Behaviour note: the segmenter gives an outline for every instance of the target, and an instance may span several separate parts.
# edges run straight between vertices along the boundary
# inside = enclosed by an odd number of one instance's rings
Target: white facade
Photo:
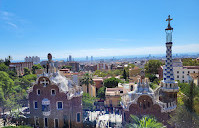
[[[30,57],[31,56],[27,57],[27,55],[25,59],[24,58],[25,62],[33,62],[33,64],[39,64],[40,62],[40,58],[38,56],[34,56]]]
[[[178,80],[183,83],[188,83],[190,80],[189,74],[192,73],[197,73],[199,69],[192,68],[182,67],[173,67],[174,75],[175,80]]]

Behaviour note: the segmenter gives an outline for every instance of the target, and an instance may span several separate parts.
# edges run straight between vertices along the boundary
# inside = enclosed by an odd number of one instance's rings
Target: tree
[[[172,125],[173,125],[178,128],[198,128],[199,126],[199,119],[198,115],[197,115],[194,113],[190,113],[190,111],[188,111],[185,105],[178,105],[177,109],[175,110],[173,114],[170,115],[171,117],[169,121],[168,122]]]
[[[8,66],[3,63],[0,63],[0,71],[3,71],[8,72],[9,68],[8,70]]]
[[[114,87],[118,86],[118,84],[121,80],[117,78],[112,77],[112,78],[105,79],[104,82],[104,86],[108,88],[116,88]]]
[[[199,61],[195,60],[197,59],[188,58],[184,58],[186,59],[182,59],[183,65],[184,66],[199,66]]]
[[[127,77],[126,70],[124,68],[123,73],[123,77],[126,81]]]
[[[32,72],[26,67],[24,69],[24,76],[27,75],[28,75]]]
[[[89,85],[92,84],[90,85],[94,84],[93,81],[91,74],[87,73],[85,74],[84,74],[83,78],[81,80],[81,85],[85,84],[87,87],[87,93],[89,93]]]
[[[63,68],[61,69],[68,69],[72,70],[72,66],[66,65],[61,67]]]
[[[155,74],[151,74],[147,73],[146,76],[147,77],[149,78],[150,82],[152,82],[156,79],[157,79],[156,75]]]
[[[2,107],[3,111],[4,114],[4,111],[6,108],[10,108],[11,106],[11,104],[10,104],[12,100],[11,98],[12,98],[14,90],[13,89],[14,82],[13,81],[6,72],[0,71],[0,106]]]
[[[34,74],[28,74],[30,75],[26,75],[22,77],[19,81],[20,82],[19,85],[21,85],[21,88],[27,90],[30,86],[31,88],[32,83],[37,79],[37,76]]]
[[[43,68],[40,64],[37,64],[33,65],[32,69],[32,73],[35,74],[35,70],[38,69],[43,69]]]
[[[154,117],[148,116],[147,115],[142,117],[140,120],[137,116],[131,115],[130,116],[131,122],[125,126],[128,128],[163,128],[163,124],[159,122],[157,122],[157,121]]]
[[[158,68],[163,64],[158,60],[149,60],[145,65],[146,73],[154,74],[158,74]]]
[[[9,57],[5,58],[5,63],[4,61],[5,65],[9,66],[11,62],[12,58],[11,56],[7,56]]]
[[[198,97],[199,89],[198,87],[194,85],[193,81],[192,80],[190,84],[180,83],[179,82],[180,92],[185,93],[181,96],[183,96],[182,100],[183,102],[182,104],[178,104],[177,110],[176,110],[174,114],[171,115],[171,120],[170,118],[169,122],[177,127],[181,127],[183,128],[190,127],[192,128],[199,127],[199,117],[196,113],[195,111],[196,105],[199,102],[196,102],[196,100]]]
[[[99,89],[97,93],[97,97],[101,99],[105,99],[105,93],[106,87],[104,86],[100,88]]]
[[[91,97],[88,93],[83,93],[82,101],[83,105],[83,109],[88,109],[89,110],[94,108],[94,103],[96,99],[95,97]]]

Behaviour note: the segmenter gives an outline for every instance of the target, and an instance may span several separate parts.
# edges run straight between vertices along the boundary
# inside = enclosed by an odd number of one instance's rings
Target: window
[[[38,109],[38,105],[37,101],[34,101],[34,109]]]
[[[184,70],[182,73],[184,74]]]
[[[76,116],[77,122],[80,122],[80,113],[77,113],[77,118]]]
[[[39,117],[35,117],[35,126],[39,126]]]
[[[40,95],[41,93],[41,92],[38,88],[37,90],[37,95]]]
[[[184,75],[181,77],[184,78]]]
[[[59,110],[63,109],[63,102],[62,101],[58,101],[57,104],[57,109]]]
[[[48,127],[48,118],[44,118],[44,127]]]
[[[51,91],[51,95],[56,95],[56,93],[55,89],[52,89]]]
[[[57,128],[59,127],[58,120],[59,119],[55,119],[54,122],[54,127]]]
[[[191,71],[188,71],[188,75],[190,72]]]
[[[176,72],[179,73],[179,71]]]
[[[177,75],[177,78],[179,78],[179,75]]]
[[[192,72],[195,73],[195,71]]]

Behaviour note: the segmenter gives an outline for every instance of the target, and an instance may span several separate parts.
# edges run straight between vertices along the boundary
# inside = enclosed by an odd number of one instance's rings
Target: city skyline
[[[195,1],[188,2],[184,1],[148,1],[145,3],[133,1],[124,2],[114,1],[91,1],[85,2],[81,1],[77,2],[68,1],[50,2],[48,0],[48,5],[44,5],[47,1],[32,2],[34,1],[19,1],[0,1],[0,43],[2,44],[0,54],[0,58],[4,58],[11,54],[14,60],[22,60],[27,56],[34,56],[45,57],[48,52],[52,53],[55,58],[66,58],[69,54],[76,58],[76,57],[95,56],[93,57],[105,56],[134,55],[165,54],[165,34],[164,30],[168,24],[165,20],[170,13],[175,22],[170,22],[174,30],[173,36],[174,34],[173,43],[174,41],[173,53],[198,53],[199,42],[198,31],[199,27],[197,24],[199,21],[199,17],[197,13],[199,10],[197,6],[199,2]]]

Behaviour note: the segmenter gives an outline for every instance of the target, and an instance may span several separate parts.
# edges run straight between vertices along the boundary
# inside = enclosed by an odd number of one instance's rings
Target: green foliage
[[[87,93],[89,93],[89,85],[92,84],[90,85],[94,84],[92,77],[92,75],[88,73],[86,73],[86,75],[85,73],[83,77],[80,81],[80,84],[83,85],[85,84],[87,87]]]
[[[5,65],[9,66],[11,62],[12,58],[11,56],[7,56],[9,57],[5,58],[5,62],[4,60]]]
[[[123,77],[126,81],[127,77],[126,70],[124,68],[123,73]]]
[[[134,68],[136,66],[133,64],[128,64],[128,68]]]
[[[158,60],[149,60],[145,65],[146,73],[154,74],[158,74],[158,68],[163,64]]]
[[[117,87],[119,82],[121,82],[121,80],[117,78],[112,77],[112,78],[105,79],[104,82],[104,86],[108,88],[113,88]]]
[[[149,85],[154,91],[158,86],[158,84],[150,83]]]
[[[145,76],[149,78],[150,82],[153,82],[156,78],[157,79],[156,75],[154,74],[147,73]],[[156,80],[156,81],[157,81],[158,80]]]
[[[180,88],[180,92],[178,94],[178,101],[181,100],[181,101],[178,105],[177,110],[171,116],[171,120],[170,118],[169,122],[177,127],[187,128],[188,127],[199,127],[199,116],[196,114],[199,113],[198,109],[199,101],[199,87],[195,86],[193,82],[192,80],[192,82],[188,84],[189,83],[180,83],[178,84]]]
[[[94,103],[96,99],[95,97],[91,97],[88,93],[83,93],[82,101],[83,105],[83,109],[94,109]]]
[[[3,63],[0,63],[0,71],[8,72],[9,68],[8,70],[8,66]]]
[[[0,100],[1,98],[0,103],[0,105],[2,108],[4,112],[4,109],[9,108],[13,106],[12,103],[14,103],[13,100],[13,91],[14,93],[13,87],[14,83],[13,81],[6,72],[0,71]]]
[[[199,61],[198,61],[195,59],[189,58],[184,59],[182,60],[183,64],[183,66],[199,66]]]
[[[199,126],[199,119],[198,115],[197,115],[194,113],[192,113],[189,111],[187,109],[184,105],[178,105],[177,109],[170,115],[171,117],[169,121],[168,122],[178,128],[198,128]]]
[[[19,78],[20,83],[19,83],[24,90],[25,88],[25,90],[29,88],[30,86],[31,88],[32,83],[36,80],[37,76],[34,74],[31,74],[24,76],[20,79]]]
[[[124,70],[118,69],[114,70],[112,70],[104,71],[96,70],[94,73],[94,75],[97,75],[99,77],[103,77],[110,76],[114,77],[120,75],[122,75],[123,71]]]
[[[101,99],[105,99],[105,93],[106,87],[104,86],[100,88],[99,89],[97,93],[97,97]]]
[[[31,72],[26,66],[24,69],[24,75],[29,75]]]
[[[72,70],[72,66],[66,65],[61,67],[63,68],[61,69],[68,69]]]
[[[159,122],[157,122],[157,121],[154,117],[150,116],[143,116],[140,120],[137,116],[131,115],[130,114],[131,120],[131,122],[125,126],[128,128],[163,128],[163,124]]]
[[[33,65],[32,69],[32,73],[35,74],[35,70],[38,69],[43,69],[43,68],[40,64],[37,64]]]

